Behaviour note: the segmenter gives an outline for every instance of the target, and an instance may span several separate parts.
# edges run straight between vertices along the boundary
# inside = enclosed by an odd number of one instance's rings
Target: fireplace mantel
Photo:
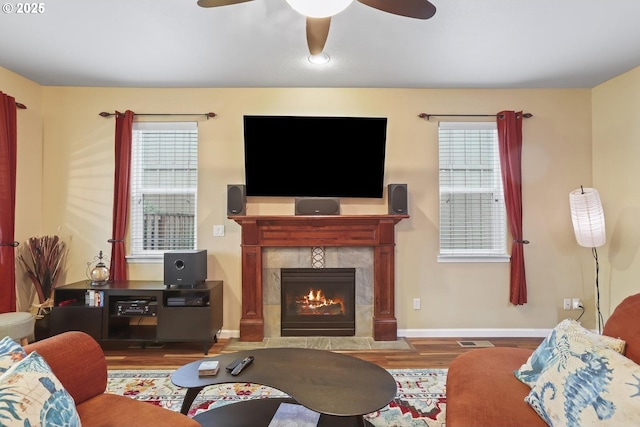
[[[394,269],[395,225],[409,215],[320,215],[316,216],[296,215],[292,216],[256,215],[228,216],[242,227],[242,317],[240,321],[240,341],[263,341],[264,335],[262,265],[262,247],[298,247],[331,246],[335,247],[368,246],[374,248],[374,279],[373,338],[377,341],[395,341],[397,337],[397,322],[395,317],[394,286]]]

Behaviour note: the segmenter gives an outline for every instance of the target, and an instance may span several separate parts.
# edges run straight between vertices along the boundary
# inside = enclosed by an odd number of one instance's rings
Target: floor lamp
[[[596,248],[605,244],[606,240],[605,223],[604,214],[600,198],[597,190],[592,188],[584,188],[582,187],[570,192],[570,204],[572,221],[577,242],[580,246],[592,248],[592,253],[595,260],[596,272],[595,285],[596,283],[596,305],[598,325],[598,332],[601,333],[603,323],[600,308],[599,273],[599,268],[598,257]]]

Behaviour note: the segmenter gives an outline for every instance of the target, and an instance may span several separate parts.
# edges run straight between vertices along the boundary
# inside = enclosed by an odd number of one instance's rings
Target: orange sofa
[[[73,398],[83,427],[102,426],[127,427],[160,427],[201,426],[196,421],[182,414],[124,396],[106,393],[107,379],[107,367],[104,354],[98,343],[90,336],[82,332],[74,331],[63,333],[28,345],[23,348],[28,353],[35,351],[43,357],[50,366],[53,372]]]
[[[446,427],[512,427],[516,426],[543,427],[548,425],[524,400],[531,389],[516,378],[514,371],[520,368],[534,351],[526,349],[493,347],[473,350],[456,357],[449,367],[446,386],[447,403],[446,412]],[[640,322],[637,317],[640,312],[640,293],[626,298],[618,305],[605,325],[602,334],[626,341],[625,356],[640,365]]]

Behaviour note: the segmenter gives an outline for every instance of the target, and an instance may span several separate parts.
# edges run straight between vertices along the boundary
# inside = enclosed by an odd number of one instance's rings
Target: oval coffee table
[[[246,426],[267,426],[281,402],[297,403],[321,414],[318,426],[365,426],[364,415],[379,410],[391,402],[397,391],[395,380],[388,371],[372,363],[348,355],[322,350],[291,348],[274,348],[249,350],[220,355],[206,360],[219,360],[220,369],[216,376],[199,377],[197,370],[202,360],[192,362],[178,369],[171,378],[174,385],[188,389],[180,412],[186,414],[198,393],[208,385],[228,383],[252,383],[272,387],[286,393],[292,399],[252,399],[227,405],[204,412],[193,417],[203,425]],[[253,355],[256,360],[237,376],[232,376],[225,368],[231,361]]]

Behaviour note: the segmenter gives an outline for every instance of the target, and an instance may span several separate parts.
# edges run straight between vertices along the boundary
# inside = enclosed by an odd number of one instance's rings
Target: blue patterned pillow
[[[583,349],[576,351],[570,347],[563,349],[560,356],[555,358],[542,372],[525,400],[542,418],[549,426],[583,427],[588,426],[609,427],[638,426],[640,418],[640,366],[608,347],[604,346],[588,350]]]
[[[4,373],[9,368],[14,364],[26,357],[26,354],[24,350],[21,345],[20,345],[11,338],[7,336],[0,340],[0,374]]]
[[[59,426],[80,427],[81,423],[73,399],[52,372],[45,360],[37,352],[32,352],[22,360],[12,366],[0,376],[0,419],[2,426],[13,427],[29,427]]]
[[[565,319],[556,326],[529,358],[518,370],[514,371],[515,376],[522,382],[532,387],[535,383],[543,370],[548,364],[553,363],[554,359],[563,355],[562,350],[569,346],[578,351],[592,349],[597,347],[606,346],[614,350],[619,353],[623,353],[625,349],[625,341],[620,339],[610,337],[594,333],[581,326],[578,322],[572,319]]]

